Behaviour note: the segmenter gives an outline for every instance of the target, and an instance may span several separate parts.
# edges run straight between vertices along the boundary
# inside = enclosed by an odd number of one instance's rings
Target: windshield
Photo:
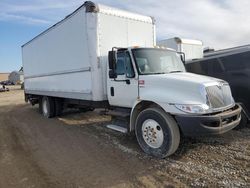
[[[149,74],[161,74],[177,72],[185,72],[185,68],[180,58],[177,54],[176,52],[171,51],[163,49],[143,48],[139,49],[133,49],[132,52],[139,70],[139,74],[144,74],[142,75]]]

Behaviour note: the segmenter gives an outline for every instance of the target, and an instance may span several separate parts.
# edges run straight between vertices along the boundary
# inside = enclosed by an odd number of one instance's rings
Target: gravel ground
[[[23,92],[15,87],[9,92],[0,93],[0,187],[105,187],[250,187],[250,129],[234,130],[219,136],[190,139],[186,138],[182,139],[181,144],[175,155],[165,159],[158,159],[148,156],[142,152],[137,143],[134,135],[126,135],[107,129],[105,126],[110,119],[109,116],[99,115],[95,112],[79,113],[67,113],[58,118],[50,119],[43,118],[38,112],[37,108],[24,103],[23,98]]]

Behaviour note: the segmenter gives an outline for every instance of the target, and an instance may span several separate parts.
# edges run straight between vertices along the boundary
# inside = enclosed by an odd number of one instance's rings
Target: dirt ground
[[[148,156],[142,152],[137,144],[136,139],[133,135],[124,135],[105,128],[109,117],[97,115],[95,112],[79,113],[69,113],[65,114],[59,118],[47,119],[41,116],[38,112],[38,108],[24,103],[23,95],[23,91],[13,88],[10,92],[0,93],[0,188],[17,187],[31,188],[34,187],[65,187],[69,188],[82,187],[250,187],[250,129],[234,130],[220,136],[191,139],[186,138],[182,140],[181,144],[175,155],[165,159],[158,159]]]

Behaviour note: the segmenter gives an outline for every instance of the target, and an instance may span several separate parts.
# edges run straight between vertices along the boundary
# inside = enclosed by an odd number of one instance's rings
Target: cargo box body
[[[155,43],[155,28],[154,23],[151,17],[144,16],[108,7],[102,5],[98,5],[94,8],[84,4],[67,17],[22,46],[22,53],[25,82],[25,93],[28,94],[59,97],[85,100],[100,101],[107,100],[106,82],[107,82],[108,51],[112,50],[112,47],[122,47],[135,46],[152,47]]]
[[[166,47],[171,48],[177,51],[177,52],[181,52],[185,53],[186,60],[198,59],[203,58],[203,45],[202,41],[198,40],[189,39],[185,39],[177,37],[173,37],[175,38],[171,38],[164,40],[159,41],[158,40],[157,45]]]

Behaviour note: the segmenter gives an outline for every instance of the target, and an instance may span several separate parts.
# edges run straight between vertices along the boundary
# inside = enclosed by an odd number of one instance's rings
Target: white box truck
[[[179,55],[173,50],[154,47],[155,41],[155,26],[152,18],[108,7],[90,2],[85,2],[81,7],[61,21],[22,46],[22,51],[25,80],[25,99],[32,104],[38,104],[43,115],[49,118],[59,115],[64,107],[71,106],[88,109],[99,108],[109,109],[113,115],[119,116],[113,125],[108,127],[122,132],[135,132],[139,144],[146,153],[158,157],[165,157],[174,153],[178,147],[181,134],[188,136],[219,134],[229,131],[239,124],[241,107],[235,104],[228,84],[224,81],[209,77],[187,73]]]
[[[203,45],[202,41],[198,40],[191,39],[187,39],[176,37],[172,38],[166,39],[165,40],[161,40],[157,42],[157,45],[166,47],[171,48],[177,51],[177,52],[181,52],[185,54],[185,59],[187,60],[198,59],[203,58]]]

